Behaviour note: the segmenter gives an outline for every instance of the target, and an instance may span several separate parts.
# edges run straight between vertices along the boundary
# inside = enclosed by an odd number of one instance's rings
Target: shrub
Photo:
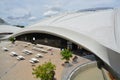
[[[65,58],[66,62],[70,62],[69,61],[72,56],[72,53],[69,49],[65,49],[61,51],[61,54],[63,61]]]
[[[36,76],[36,78],[40,78],[42,80],[53,80],[54,78],[55,72],[54,71],[56,67],[55,65],[50,62],[45,62],[44,64],[40,65],[34,69],[33,70],[32,74]]]
[[[14,37],[10,37],[9,39],[14,45],[15,39]]]

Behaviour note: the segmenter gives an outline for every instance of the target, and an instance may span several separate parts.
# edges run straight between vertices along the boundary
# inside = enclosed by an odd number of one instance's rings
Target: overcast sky
[[[40,20],[46,17],[57,14],[67,12],[76,11],[82,9],[92,8],[101,7],[120,7],[120,0],[3,0],[1,1],[0,2],[0,17],[2,18],[9,23],[13,25],[18,25],[16,24],[23,25],[29,25],[39,21]]]

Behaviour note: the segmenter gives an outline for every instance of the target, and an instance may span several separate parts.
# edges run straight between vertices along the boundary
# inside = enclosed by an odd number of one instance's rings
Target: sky
[[[47,17],[56,15],[67,12],[72,12],[83,9],[103,7],[112,7],[119,8],[120,6],[120,0],[1,0],[0,3],[0,18],[4,19],[7,22],[12,25],[23,25],[25,26],[33,24]]]

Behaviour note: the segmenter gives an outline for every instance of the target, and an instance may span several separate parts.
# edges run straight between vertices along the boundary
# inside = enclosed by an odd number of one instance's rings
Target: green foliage
[[[10,37],[9,39],[13,44],[15,42],[15,38],[14,37]]]
[[[61,54],[63,61],[65,58],[66,62],[69,62],[70,58],[71,58],[73,53],[68,49],[65,49],[61,51]]]
[[[34,69],[33,68],[33,73],[31,73],[37,77],[35,78],[40,78],[42,80],[53,80],[55,73],[54,71],[55,69],[57,67],[50,62],[45,62],[44,64],[40,65]]]

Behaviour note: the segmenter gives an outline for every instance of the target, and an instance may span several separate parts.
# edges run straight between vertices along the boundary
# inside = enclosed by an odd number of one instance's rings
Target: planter
[[[64,65],[64,67],[71,67],[72,66],[69,62],[65,62]]]

